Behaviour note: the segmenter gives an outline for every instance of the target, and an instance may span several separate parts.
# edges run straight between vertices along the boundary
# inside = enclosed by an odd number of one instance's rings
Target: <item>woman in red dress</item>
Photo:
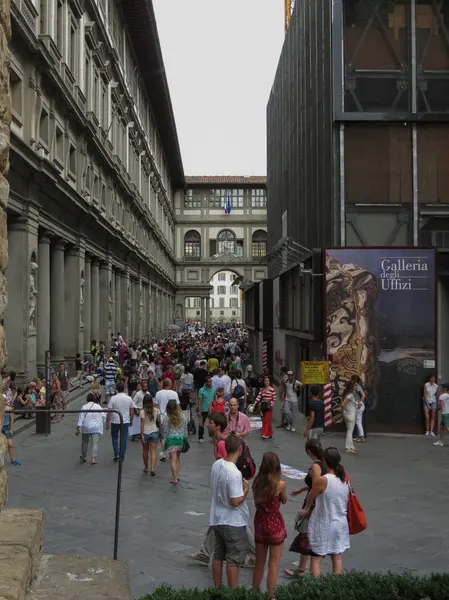
[[[280,512],[280,505],[287,502],[286,484],[281,479],[281,467],[279,458],[276,453],[269,451],[264,454],[258,473],[254,480],[252,488],[256,511],[254,523],[256,550],[256,559],[253,580],[253,590],[258,591],[262,582],[267,555],[269,552],[269,560],[267,580],[267,592],[269,600],[273,598],[278,576],[278,569],[284,546],[284,542],[287,536],[284,520]]]
[[[266,375],[264,378],[264,382],[263,386],[260,390],[255,402],[255,408],[259,403],[262,414],[262,430],[261,435],[263,439],[269,439],[273,437],[272,418],[274,404],[276,400],[276,390],[271,385],[270,377]]]

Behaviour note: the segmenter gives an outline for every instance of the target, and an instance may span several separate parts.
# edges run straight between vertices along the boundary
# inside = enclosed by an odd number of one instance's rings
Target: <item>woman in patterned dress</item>
[[[166,415],[163,421],[162,428],[162,436],[164,443],[164,453],[165,457],[170,456],[171,468],[173,478],[170,482],[175,485],[179,484],[180,457],[185,441],[188,437],[187,420],[176,400],[169,400],[166,410]]]
[[[262,582],[267,555],[269,552],[269,562],[267,580],[267,590],[268,598],[273,599],[278,576],[278,569],[287,535],[284,521],[280,511],[280,505],[287,502],[286,484],[281,479],[281,467],[278,455],[270,451],[264,454],[258,473],[254,480],[252,488],[256,511],[254,520],[256,551],[256,561],[253,578],[253,590],[258,591]]]

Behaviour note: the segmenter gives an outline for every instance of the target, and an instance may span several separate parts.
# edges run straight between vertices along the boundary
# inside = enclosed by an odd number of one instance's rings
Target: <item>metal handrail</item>
[[[118,415],[120,420],[119,454],[118,468],[115,517],[114,536],[113,560],[118,560],[118,550],[119,528],[120,515],[121,497],[121,488],[123,465],[123,456],[122,458],[124,430],[123,432],[123,415],[118,409],[82,410],[57,410],[37,407],[40,414],[44,413],[59,414],[70,414],[89,413],[93,414],[98,413],[114,413]],[[36,410],[16,409],[10,412],[14,415],[19,414],[28,414]],[[44,435],[48,438],[48,433]]]

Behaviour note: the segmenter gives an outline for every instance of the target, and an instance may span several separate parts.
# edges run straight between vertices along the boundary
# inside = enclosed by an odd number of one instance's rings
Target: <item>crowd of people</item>
[[[16,385],[16,371],[10,370],[3,378],[3,395],[5,403],[5,413],[1,432],[7,437],[11,464],[15,466],[21,466],[21,462],[16,459],[13,443],[13,437],[15,422],[17,418],[21,417],[26,420],[32,419],[39,408],[45,408],[47,403],[45,383],[41,377],[37,377],[31,380],[27,385],[21,386]],[[68,397],[71,387],[71,381],[64,363],[60,363],[56,372],[52,374],[51,389],[51,404],[54,411],[65,411],[68,401]],[[55,412],[51,422],[59,422],[64,415]]]
[[[279,395],[267,371],[258,377],[253,371],[247,333],[238,327],[219,327],[199,336],[191,331],[149,342],[127,343],[119,333],[106,345],[92,340],[90,356],[75,358],[76,381],[91,385],[80,413],[75,434],[81,437],[80,463],[98,464],[100,437],[110,430],[114,462],[125,461],[129,440],[141,441],[143,472],[155,477],[158,461],[170,461],[171,485],[178,486],[181,476],[181,457],[188,452],[193,435],[201,445],[208,436],[213,442],[214,462],[211,475],[212,499],[209,526],[204,542],[197,552],[185,555],[190,560],[203,565],[212,564],[214,584],[221,587],[224,561],[228,586],[237,587],[240,567],[254,568],[253,589],[259,590],[268,560],[267,590],[270,598],[274,597],[279,567],[287,534],[281,511],[288,498],[287,486],[281,478],[281,467],[278,455],[268,449],[263,456],[258,472],[248,444],[248,437],[252,430],[252,415],[261,415],[261,437],[265,442],[273,437],[273,409]],[[311,386],[308,423],[303,433],[306,439],[306,452],[313,462],[302,488],[290,491],[292,496],[307,492],[295,526],[296,535],[289,549],[302,555],[297,572],[301,577],[308,571],[319,576],[322,557],[331,555],[334,574],[342,571],[342,554],[349,546],[347,511],[348,487],[336,448],[321,449],[320,441],[324,426],[324,405],[317,388]],[[25,406],[32,414],[46,398],[45,385],[38,379],[27,388],[26,395],[15,389],[12,374],[4,389],[10,417],[5,423],[10,443],[11,460],[15,460],[12,444],[13,416],[14,407]],[[281,374],[279,392],[282,420],[278,426],[293,433],[298,425],[298,400],[303,384],[285,367]],[[52,406],[58,410],[52,421],[60,421],[72,384],[63,363],[51,381]],[[251,486],[256,514],[251,524],[247,497]],[[294,575],[295,571],[287,569],[287,575]]]
[[[240,567],[254,567],[252,590],[259,591],[262,582],[265,568],[268,562],[267,591],[269,599],[274,598],[278,578],[279,564],[283,553],[287,532],[280,508],[288,501],[287,485],[281,478],[281,463],[278,455],[272,451],[265,452],[258,471],[250,485],[252,474],[242,468],[242,457],[248,456],[248,446],[235,432],[227,433],[226,416],[214,414],[210,416],[211,430],[218,440],[215,444],[215,462],[212,468],[211,477],[212,498],[208,533],[204,544],[196,554],[187,556],[196,562],[208,564],[211,557],[214,586],[220,588],[223,581],[223,563],[226,562],[226,574],[228,587],[237,588]],[[302,509],[298,513],[295,527],[297,533],[289,549],[301,555],[297,572],[298,576],[305,576],[310,561],[309,572],[317,578],[321,573],[321,564],[326,555],[331,557],[333,574],[341,574],[343,570],[343,553],[350,547],[348,517],[349,487],[339,451],[332,447],[323,450],[318,439],[312,438],[306,442],[306,451],[313,461],[305,479],[305,486],[291,491],[291,497],[306,492]],[[247,499],[250,487],[252,487],[255,514],[252,527]],[[295,571],[286,568],[285,573],[290,576],[295,575]]]
[[[201,445],[208,436],[213,442],[214,462],[211,475],[212,499],[209,526],[204,543],[197,551],[186,555],[189,560],[204,565],[212,564],[214,585],[222,586],[223,563],[226,562],[227,583],[231,587],[237,587],[240,567],[254,568],[253,589],[258,590],[262,582],[265,565],[268,559],[267,589],[270,599],[274,596],[280,562],[287,534],[281,511],[288,498],[287,486],[281,479],[281,467],[278,455],[270,450],[265,453],[258,471],[248,445],[248,437],[252,430],[251,417],[257,413],[262,419],[261,437],[264,441],[273,438],[272,415],[278,395],[268,372],[254,377],[246,332],[237,328],[211,331],[199,337],[188,332],[165,340],[127,344],[120,334],[114,338],[108,353],[92,342],[98,376],[80,413],[76,434],[82,436],[80,462],[86,462],[90,442],[92,464],[97,464],[99,439],[105,429],[110,429],[114,461],[125,460],[129,439],[141,441],[144,474],[156,475],[158,460],[171,462],[171,485],[178,485],[181,477],[181,456],[189,451],[190,441],[194,435]],[[349,546],[347,511],[348,487],[345,481],[338,451],[334,448],[322,449],[320,443],[324,425],[324,406],[317,388],[311,387],[308,422],[304,432],[307,454],[314,460],[302,489],[290,491],[293,496],[307,491],[296,525],[296,535],[289,550],[302,554],[297,573],[303,575],[308,571],[318,576],[323,556],[331,554],[334,574],[342,571],[342,554]],[[298,397],[303,386],[292,371],[284,368],[279,391],[282,413],[281,428],[294,433],[298,423]],[[250,523],[247,493],[252,486],[255,509],[254,523]],[[103,414],[89,412],[101,408],[101,382],[109,411]],[[286,570],[287,575],[294,575],[296,571]],[[119,432],[124,432],[120,447]]]

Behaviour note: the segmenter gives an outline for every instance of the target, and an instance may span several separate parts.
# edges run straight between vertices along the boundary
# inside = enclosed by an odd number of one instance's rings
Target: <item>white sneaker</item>
[[[437,435],[432,431],[431,433],[430,431],[430,436],[436,437],[435,436]]]
[[[290,430],[292,429],[290,424],[289,423],[286,427],[287,432],[288,431],[292,431]]]
[[[199,443],[201,444],[204,443],[204,439],[199,439],[198,442]]]
[[[438,440],[432,444],[435,446],[439,446],[443,447],[444,445],[444,443],[440,440]]]
[[[428,432],[427,430],[425,433],[425,436],[429,436],[430,434],[429,430]]]
[[[291,428],[291,432],[296,432],[296,428],[292,426]]]

